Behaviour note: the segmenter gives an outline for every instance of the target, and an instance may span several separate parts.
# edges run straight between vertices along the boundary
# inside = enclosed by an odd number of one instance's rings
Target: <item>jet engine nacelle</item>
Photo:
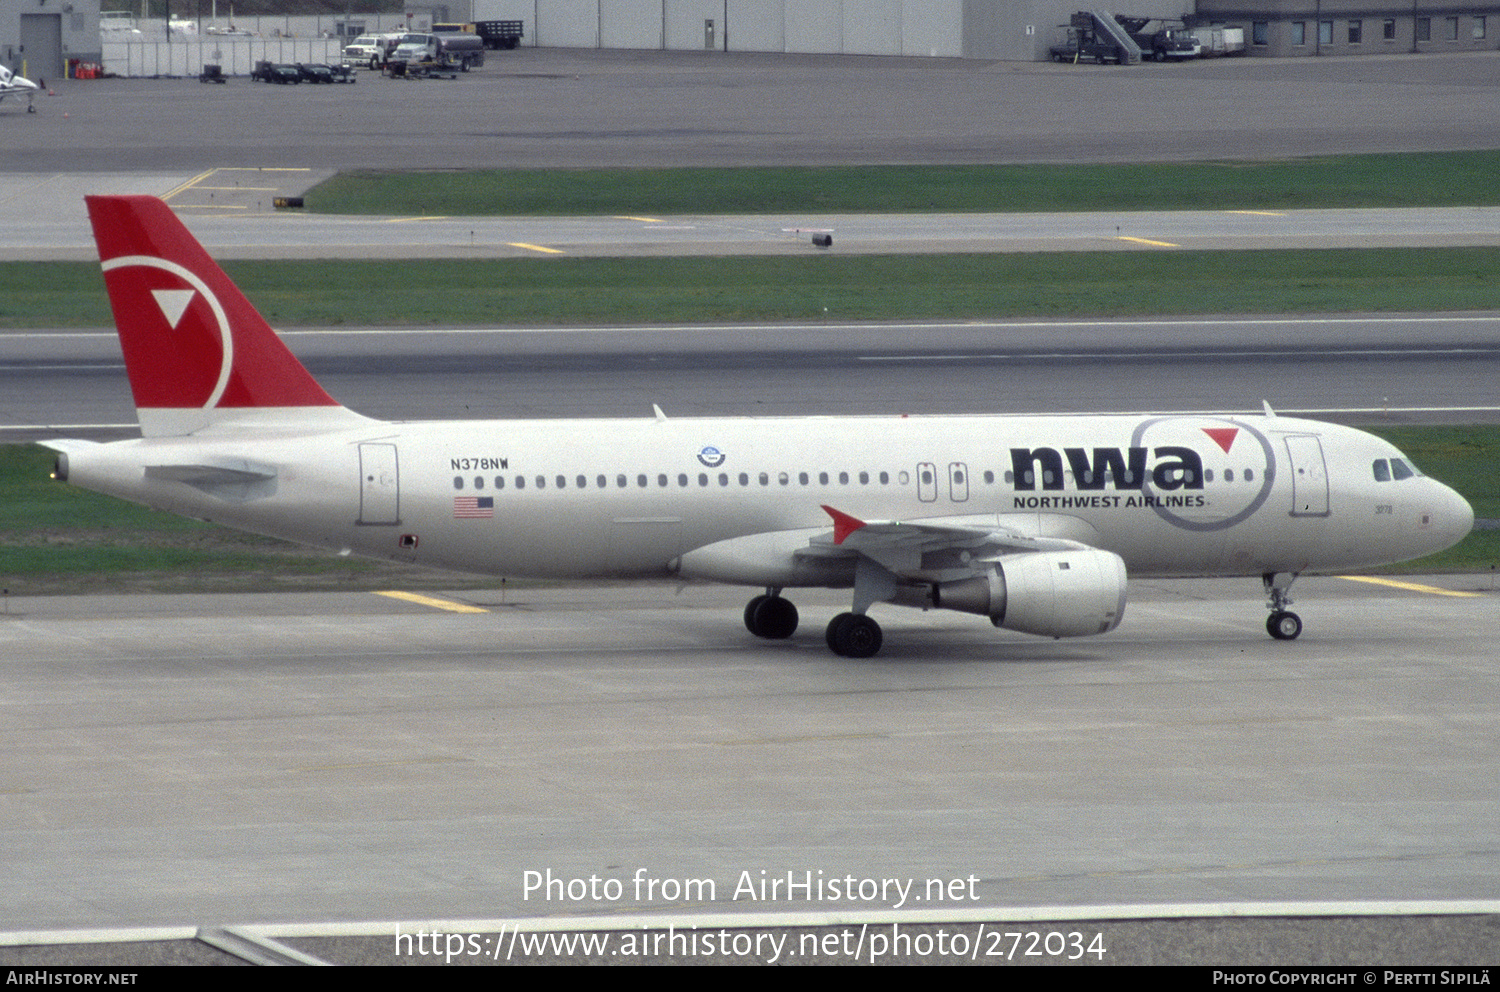
[[[1126,569],[1121,557],[1111,552],[1091,549],[1050,552],[1037,552],[1002,556],[991,573],[933,586],[930,603],[935,607],[989,616],[996,627],[1045,636],[1058,637],[1097,635],[1116,628],[1123,616],[1126,596]]]

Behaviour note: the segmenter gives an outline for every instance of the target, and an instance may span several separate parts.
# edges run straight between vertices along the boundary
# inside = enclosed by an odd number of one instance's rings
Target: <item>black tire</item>
[[[1268,617],[1267,630],[1271,637],[1278,640],[1295,640],[1302,631],[1302,623],[1298,615],[1289,611],[1275,611]]]
[[[757,611],[763,602],[770,597],[763,594],[754,597],[748,602],[744,610],[744,623],[748,631],[756,636],[761,636],[755,621]]]
[[[878,623],[866,615],[845,613],[837,616],[830,622],[826,635],[830,649],[840,656],[852,658],[868,658],[877,654],[883,642],[883,634]]]
[[[759,636],[769,639],[787,639],[796,631],[799,619],[795,605],[788,600],[779,596],[768,597],[757,608],[755,618]]]

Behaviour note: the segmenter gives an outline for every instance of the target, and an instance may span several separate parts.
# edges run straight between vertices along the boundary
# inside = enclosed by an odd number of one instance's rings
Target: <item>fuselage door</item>
[[[360,513],[358,522],[363,525],[393,525],[399,523],[399,478],[397,448],[394,444],[378,443],[361,443],[359,447],[360,473]]]
[[[949,475],[950,497],[953,502],[966,502],[969,497],[969,485],[967,468],[965,463],[954,462],[948,465]]]
[[[935,464],[924,462],[917,465],[917,480],[919,500],[925,502],[934,502],[937,498],[937,478]]]
[[[1293,502],[1291,516],[1328,516],[1330,512],[1328,474],[1320,438],[1315,435],[1288,435],[1283,438],[1292,479]]]

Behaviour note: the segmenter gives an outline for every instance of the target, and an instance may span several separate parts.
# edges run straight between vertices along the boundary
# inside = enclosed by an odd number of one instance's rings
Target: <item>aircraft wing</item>
[[[988,571],[1001,556],[1049,551],[1070,551],[1091,549],[1085,537],[1093,529],[1076,518],[1043,518],[1037,514],[994,515],[914,521],[865,521],[826,505],[822,508],[832,517],[833,529],[810,536],[807,547],[796,554],[801,558],[818,559],[866,557],[898,577],[935,581],[950,580]],[[1078,536],[1066,536],[1070,529]]]

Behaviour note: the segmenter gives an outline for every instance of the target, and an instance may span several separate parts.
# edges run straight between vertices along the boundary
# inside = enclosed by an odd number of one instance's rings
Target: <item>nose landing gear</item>
[[[1302,621],[1297,614],[1286,609],[1293,601],[1287,593],[1298,573],[1265,573],[1262,577],[1264,587],[1269,597],[1268,606],[1272,611],[1267,621],[1267,630],[1271,637],[1278,640],[1295,640],[1302,631]]]

